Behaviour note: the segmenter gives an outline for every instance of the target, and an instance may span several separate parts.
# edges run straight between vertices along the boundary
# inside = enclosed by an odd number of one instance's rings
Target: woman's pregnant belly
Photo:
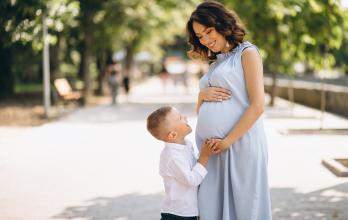
[[[204,102],[200,107],[197,121],[196,130],[196,134],[202,138],[224,138],[230,131],[240,119],[246,108],[244,107],[234,99],[231,99],[226,101],[220,102]]]

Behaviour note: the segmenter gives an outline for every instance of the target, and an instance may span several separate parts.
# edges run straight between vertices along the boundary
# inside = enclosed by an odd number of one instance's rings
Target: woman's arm
[[[227,136],[219,142],[218,141],[217,147],[221,150],[226,150],[232,144],[237,140],[243,136],[252,126],[257,120],[264,111],[264,96],[263,73],[263,69],[262,62],[261,58],[259,54],[254,48],[248,48],[243,51],[242,56],[242,63],[246,84],[247,91],[250,103],[249,107],[245,111],[240,119],[234,127]]]

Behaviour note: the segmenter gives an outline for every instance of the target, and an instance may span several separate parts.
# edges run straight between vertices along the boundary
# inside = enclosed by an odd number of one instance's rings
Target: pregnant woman
[[[201,146],[203,141],[208,138],[217,139],[216,147],[222,152],[212,157],[207,166],[208,173],[200,186],[198,195],[200,220],[272,220],[269,192],[267,168],[267,144],[263,124],[262,115],[264,107],[263,67],[261,59],[256,46],[244,40],[245,31],[238,21],[238,17],[218,2],[208,1],[200,4],[192,14],[187,24],[187,31],[189,35],[190,52],[192,56],[214,61],[209,70],[200,80],[200,90],[197,107],[198,117],[196,132],[196,138],[197,146]]]

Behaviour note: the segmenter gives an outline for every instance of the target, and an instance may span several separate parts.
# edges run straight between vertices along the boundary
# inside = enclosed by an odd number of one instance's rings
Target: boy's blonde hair
[[[173,107],[169,106],[165,106],[156,110],[149,115],[147,119],[147,130],[157,139],[162,140],[164,139],[163,135],[163,131],[165,130],[163,127],[163,125],[169,112],[172,111]]]

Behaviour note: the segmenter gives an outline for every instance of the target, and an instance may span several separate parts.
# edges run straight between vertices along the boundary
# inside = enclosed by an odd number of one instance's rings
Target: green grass
[[[43,85],[40,83],[27,83],[25,84],[21,83],[17,83],[15,86],[15,92],[16,94],[21,93],[25,93],[42,92],[43,90]]]

